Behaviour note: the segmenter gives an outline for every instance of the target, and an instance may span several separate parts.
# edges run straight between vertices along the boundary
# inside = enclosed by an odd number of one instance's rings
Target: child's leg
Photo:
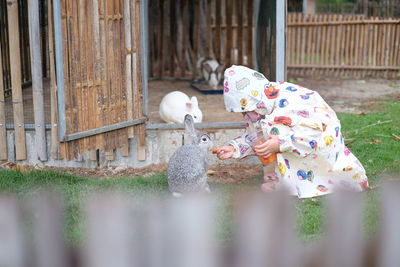
[[[264,183],[261,186],[261,190],[264,192],[270,192],[275,190],[276,185],[279,181],[279,179],[276,174],[275,171],[276,162],[274,162],[267,165],[263,166],[264,177],[263,178]]]
[[[274,163],[270,163],[264,166],[263,165],[264,182],[277,182],[279,180],[275,172],[275,170],[276,162],[272,162]]]

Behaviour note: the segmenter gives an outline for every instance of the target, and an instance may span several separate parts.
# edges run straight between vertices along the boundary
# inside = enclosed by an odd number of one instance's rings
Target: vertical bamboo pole
[[[30,0],[28,3],[29,29],[30,47],[31,62],[33,99],[36,142],[35,148],[39,160],[43,161],[47,161],[47,156],[45,128],[44,103],[43,88],[43,77],[42,62],[40,42],[39,8],[38,4],[38,0]]]
[[[135,17],[135,40],[137,55],[137,65],[136,69],[138,89],[135,94],[136,112],[137,117],[148,114],[148,108],[145,103],[142,102],[142,98],[146,98],[147,94],[147,78],[146,61],[144,57],[147,55],[147,49],[144,45],[147,43],[146,24],[148,24],[147,13],[147,9],[143,1],[136,0]],[[136,126],[137,138],[137,159],[140,161],[146,161],[146,139],[145,124],[140,125]],[[143,25],[142,27],[139,25]]]
[[[6,128],[5,107],[5,99],[4,97],[5,89],[3,81],[3,76],[2,55],[2,49],[0,44],[0,161],[3,160],[7,160],[7,141]]]
[[[97,0],[93,0],[93,11],[92,15],[93,31],[93,39],[94,61],[94,79],[96,82],[96,97],[96,106],[95,127],[98,128],[102,127],[102,112],[104,104],[103,94],[102,89],[104,85],[104,59],[102,56],[102,46],[104,46],[104,40],[101,38],[105,35],[100,33],[104,31],[104,13],[99,14],[103,11],[101,3]],[[96,149],[104,148],[104,134],[96,135]],[[96,160],[97,158],[97,150],[96,152]]]
[[[125,84],[126,88],[127,104],[127,120],[133,120],[133,99],[132,78],[134,74],[132,72],[132,53],[133,53],[132,49],[131,28],[131,11],[130,13],[131,7],[130,8],[131,0],[124,0],[124,23],[125,45],[127,53],[125,59],[126,70]],[[132,138],[134,128],[129,126],[128,131],[128,136]],[[134,28],[134,24],[132,27]]]
[[[58,120],[57,103],[57,91],[55,71],[54,53],[53,32],[52,9],[52,0],[48,0],[48,29],[49,33],[48,34],[49,50],[50,86],[50,91],[51,113],[51,136],[50,151],[50,155],[52,159],[58,159],[59,157],[58,129],[58,125],[57,124]]]
[[[19,31],[18,12],[18,2],[13,0],[8,0],[7,3],[8,17],[9,37],[10,61],[11,71],[12,95],[14,120],[15,134],[16,160],[26,160],[26,152],[25,133],[24,124],[23,103],[23,99],[21,81],[21,72],[20,49]]]

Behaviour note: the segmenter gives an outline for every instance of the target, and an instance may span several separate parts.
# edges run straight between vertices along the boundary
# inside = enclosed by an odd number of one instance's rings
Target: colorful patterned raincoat
[[[362,191],[368,189],[368,181],[363,166],[344,144],[340,122],[335,113],[327,104],[317,92],[308,89],[291,83],[283,82],[276,83],[270,82],[260,73],[246,67],[233,65],[225,71],[224,90],[224,99],[227,112],[240,112],[255,111],[260,115],[260,119],[252,125],[247,125],[245,134],[229,142],[237,149],[234,158],[241,158],[254,154],[246,140],[250,128],[262,129],[265,134],[274,134],[279,135],[280,143],[280,151],[277,155],[277,160],[275,168],[275,173],[278,178],[277,187],[284,187],[289,190],[291,194],[296,195],[300,198],[307,198],[331,193],[338,186],[357,191]]]

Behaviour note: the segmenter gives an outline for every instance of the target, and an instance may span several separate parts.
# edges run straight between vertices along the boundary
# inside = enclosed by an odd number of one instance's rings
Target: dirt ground
[[[383,99],[396,99],[400,101],[400,80],[368,79],[364,80],[327,78],[291,77],[289,81],[319,92],[326,101],[336,112],[357,113],[366,112],[379,108],[378,102]],[[224,108],[223,95],[204,95],[190,88],[190,81],[176,80],[178,81],[149,81],[149,123],[162,123],[158,113],[159,104],[163,96],[169,92],[176,90],[182,91],[190,96],[196,95],[204,115],[203,122],[240,122],[243,117],[239,114],[226,112]],[[212,166],[209,176],[210,182],[227,183],[242,183],[247,179],[256,176],[261,176],[262,170],[260,166],[249,165],[239,164]],[[127,169],[110,167],[98,169],[54,168],[47,168],[45,169],[56,170],[86,177],[100,177],[98,178],[143,175],[147,176],[166,169],[166,165],[162,164],[139,169]],[[30,87],[24,90],[24,107],[31,105],[32,96]],[[26,123],[33,123],[33,117],[32,112],[25,112]],[[6,107],[11,107],[11,97],[6,98]],[[49,94],[45,93],[45,102],[48,107],[49,104]],[[12,122],[12,114],[7,113],[8,122]],[[49,122],[49,115],[46,111],[46,122]],[[8,168],[11,166],[3,165],[0,168]],[[18,169],[18,166],[12,167]]]
[[[296,77],[288,79],[292,82],[313,90],[317,91],[336,112],[353,113],[366,112],[375,108],[378,101],[385,99],[400,99],[400,80],[395,80],[373,79],[364,80],[329,78]],[[218,94],[214,95],[209,95],[203,94],[191,88],[189,81],[177,80],[179,81],[151,81],[149,84],[149,119],[150,123],[163,123],[158,113],[159,105],[164,95],[172,91],[178,90],[186,93],[189,97],[194,96],[198,97],[199,106],[203,113],[203,122],[239,122],[243,117],[239,114],[227,112],[224,107],[223,95]]]

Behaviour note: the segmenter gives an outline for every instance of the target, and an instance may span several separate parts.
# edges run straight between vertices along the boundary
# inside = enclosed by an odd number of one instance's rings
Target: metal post
[[[58,94],[58,106],[59,128],[59,140],[63,142],[66,132],[65,106],[64,97],[64,77],[63,58],[62,35],[61,11],[60,0],[53,0],[54,25],[55,48],[56,58],[56,70]]]
[[[41,50],[40,46],[41,42],[40,36],[39,11],[38,0],[30,0],[28,3],[29,29],[30,45],[32,80],[32,88],[34,111],[34,115],[36,139],[36,148],[38,159],[42,161],[47,161],[47,151],[45,131],[44,99],[43,94],[43,80],[42,65]]]
[[[285,38],[286,26],[286,0],[276,0],[276,81],[286,81],[286,65],[285,58],[286,42]]]

